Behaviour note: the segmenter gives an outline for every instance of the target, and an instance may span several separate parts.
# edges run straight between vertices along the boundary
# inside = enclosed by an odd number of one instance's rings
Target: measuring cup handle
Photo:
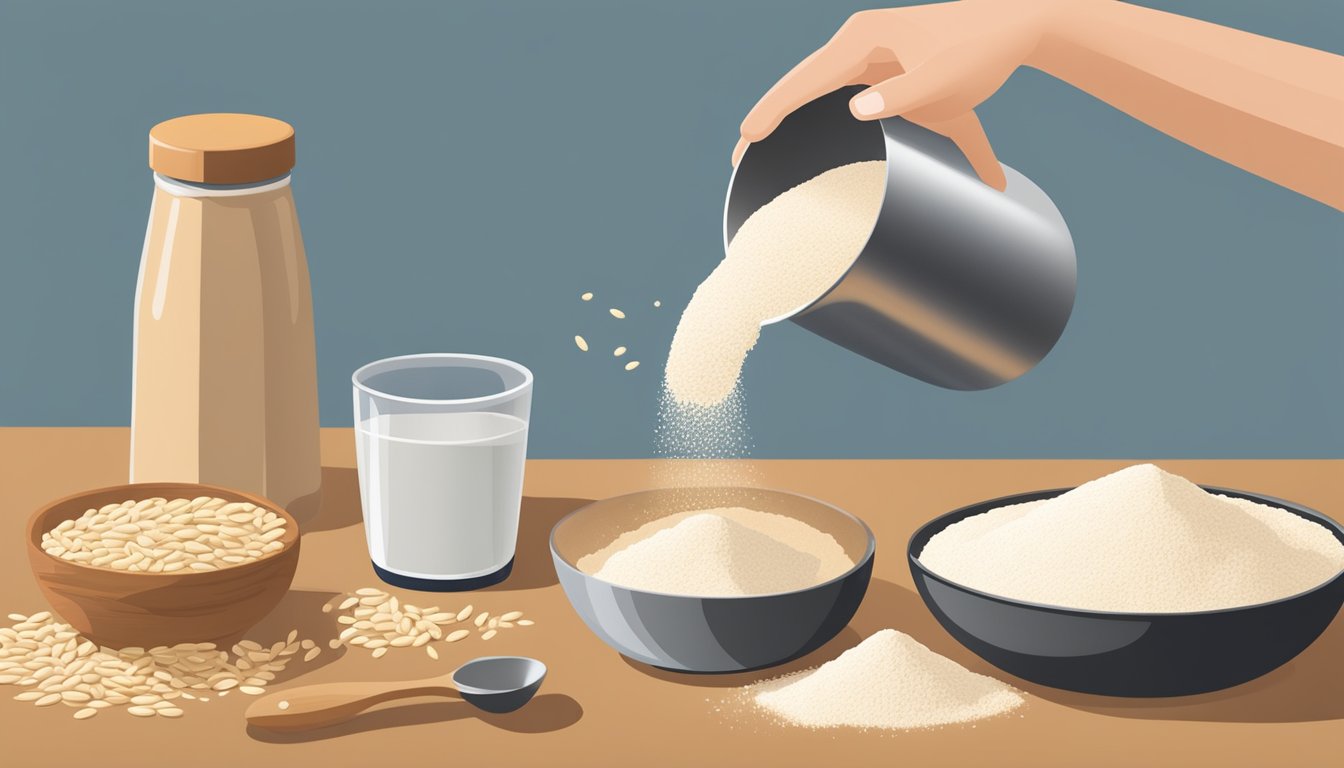
[[[245,715],[247,724],[274,731],[299,731],[334,725],[348,720],[376,704],[392,700],[420,696],[432,696],[461,697],[455,689],[435,679],[408,681],[316,684],[277,692],[262,697],[249,706]]]

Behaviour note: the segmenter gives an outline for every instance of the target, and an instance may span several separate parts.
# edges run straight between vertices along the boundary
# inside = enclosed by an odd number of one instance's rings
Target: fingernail
[[[870,91],[857,96],[852,102],[852,109],[858,116],[871,116],[880,114],[885,109],[885,103],[881,93],[874,91]]]

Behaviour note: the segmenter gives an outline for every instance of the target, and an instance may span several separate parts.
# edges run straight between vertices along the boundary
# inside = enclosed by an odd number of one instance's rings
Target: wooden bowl
[[[297,521],[280,506],[264,498],[221,487],[187,483],[142,483],[115,486],[78,493],[52,502],[35,511],[28,523],[27,548],[35,579],[54,611],[82,634],[103,645],[114,647],[149,647],[186,642],[217,641],[235,636],[249,629],[276,606],[290,587],[298,561],[300,539]],[[287,521],[281,550],[259,560],[212,571],[181,571],[170,573],[131,572],[95,567],[50,555],[41,548],[42,535],[64,521],[80,517],[86,510],[131,499],[162,498],[193,498],[205,495],[252,504],[276,513]]]

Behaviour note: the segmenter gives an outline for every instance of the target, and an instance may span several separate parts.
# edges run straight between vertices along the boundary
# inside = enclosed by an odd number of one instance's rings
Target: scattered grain
[[[235,659],[210,643],[184,643],[169,647],[110,649],[82,638],[68,625],[56,621],[44,610],[8,628],[0,627],[0,669],[19,669],[32,674],[26,677],[6,675],[9,684],[35,688],[18,694],[14,699],[48,707],[60,702],[76,710],[78,719],[90,718],[100,709],[118,706],[147,709],[151,712],[174,718],[173,711],[181,712],[175,701],[209,701],[199,693],[217,689],[225,691],[243,682],[260,690],[278,674],[302,645],[294,631],[289,642],[282,641],[262,653],[260,644],[245,640],[234,647]],[[243,656],[260,653],[263,658],[254,665]]]
[[[469,630],[461,629],[445,633],[446,626],[471,619],[476,607],[468,605],[457,611],[442,610],[437,606],[422,607],[402,602],[397,597],[373,588],[362,588],[349,595],[358,598],[358,604],[350,604],[339,596],[331,601],[346,606],[336,620],[343,628],[337,638],[330,642],[331,647],[360,646],[369,649],[376,659],[397,648],[425,648],[427,655],[434,659],[439,659],[438,651],[431,645],[434,641],[457,642],[470,635]],[[481,633],[514,627],[513,620],[524,615],[519,611],[511,611],[493,619],[487,611],[481,611],[472,622]],[[514,617],[507,621],[504,616]]]

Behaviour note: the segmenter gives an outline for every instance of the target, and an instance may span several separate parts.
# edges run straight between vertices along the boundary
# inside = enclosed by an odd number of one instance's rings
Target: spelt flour
[[[956,583],[1004,597],[1079,609],[1137,612],[1187,612],[1246,606],[1288,597],[1322,584],[1344,570],[1344,547],[1325,527],[1275,507],[1206,492],[1193,483],[1150,464],[1132,466],[1083,485],[1052,499],[998,508],[954,524],[932,538],[918,557],[928,569]]]
[[[893,629],[883,629],[819,668],[757,684],[749,689],[755,704],[788,724],[815,728],[846,727],[903,730],[974,721],[1009,712],[1023,703],[1021,695],[1007,685],[992,678],[969,671],[952,660],[935,653],[912,638]]]
[[[709,408],[725,400],[735,388],[746,356],[756,343],[762,323],[788,315],[804,307],[828,291],[850,267],[870,235],[885,193],[885,161],[869,161],[833,168],[779,195],[751,215],[742,225],[728,247],[724,260],[697,289],[681,317],[671,346],[665,374],[666,388],[677,403]]]
[[[682,595],[713,597],[771,594],[806,588],[842,575],[855,564],[833,537],[793,518],[737,507],[685,512],[665,517],[624,534],[603,549],[579,559],[578,568],[598,578],[633,589]]]

